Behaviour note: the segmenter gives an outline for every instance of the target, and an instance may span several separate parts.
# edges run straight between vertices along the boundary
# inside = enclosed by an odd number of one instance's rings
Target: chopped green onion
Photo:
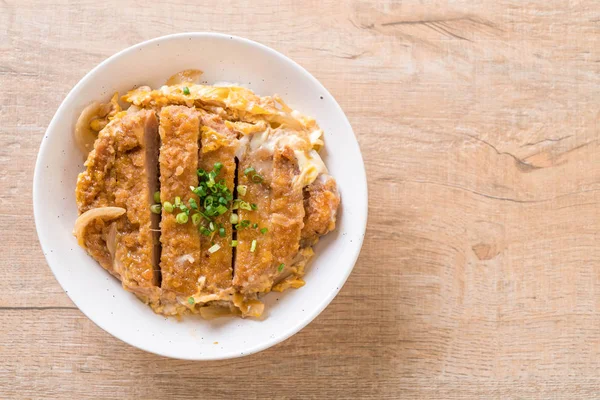
[[[220,197],[219,199],[219,203],[223,205],[227,205],[227,201],[225,197]]]
[[[251,203],[253,204],[250,204],[251,209],[253,210],[257,210],[258,208],[258,207],[255,203]]]
[[[256,223],[255,222],[252,226],[252,228],[256,229],[257,227],[258,229],[258,224]]]
[[[199,209],[198,208],[198,206],[195,200],[196,199],[190,198],[189,201],[190,207],[195,210]]]
[[[196,213],[192,215],[192,221],[194,226],[198,226],[202,218],[200,214]]]
[[[251,244],[250,252],[254,252],[256,248],[257,242],[256,240],[253,240]]]
[[[151,212],[155,214],[160,214],[161,212],[161,208],[162,208],[160,204],[153,204],[150,208]]]
[[[170,202],[166,201],[163,203],[163,207],[165,211],[169,213],[173,212],[173,206]]]
[[[188,222],[188,215],[184,212],[177,214],[176,218],[176,222],[180,224],[184,224]]]
[[[239,208],[243,209],[244,210],[250,210],[252,209],[250,204],[249,203],[244,201],[240,201],[239,204]]]
[[[257,174],[256,174],[252,176],[252,181],[256,183],[261,183],[263,181],[263,177],[261,175]]]
[[[249,167],[244,170],[244,175],[247,175],[253,172],[255,172],[255,169],[253,167]]]
[[[211,232],[214,231],[215,231],[215,227],[213,222],[210,222],[209,224],[209,228]]]
[[[242,195],[242,196],[246,195],[247,187],[246,185],[238,185],[237,188],[238,194]]]
[[[278,272],[282,272],[285,266],[285,264],[283,263],[281,263],[278,268]]]
[[[221,162],[218,162],[214,164],[214,170],[216,171],[217,175],[221,169],[222,169],[223,165]]]
[[[182,90],[185,95],[189,95],[190,93],[190,91],[188,87],[186,85]]]
[[[156,203],[160,203],[160,191],[156,191],[153,196],[154,202]]]
[[[178,195],[177,197],[175,197],[174,205],[178,208],[181,203],[181,199]]]
[[[231,247],[237,247],[238,243],[238,241],[236,240],[232,240],[231,243]]]
[[[208,249],[208,252],[212,254],[213,253],[217,251],[221,248],[219,244],[216,244],[214,245]]]
[[[267,228],[263,228],[261,229],[260,230],[261,234],[265,234],[269,231],[268,230]]]
[[[205,236],[210,236],[211,234],[210,230],[209,230],[204,227],[200,227],[200,233],[204,235]]]
[[[195,304],[195,299],[193,297],[189,297],[188,299],[188,303],[191,305]]]
[[[224,205],[219,205],[216,209],[217,213],[220,215],[224,214],[227,210],[227,207],[223,206]]]
[[[209,221],[210,221],[210,219],[207,215],[202,212],[199,211],[198,214],[199,214],[204,218]]]
[[[233,212],[230,216],[230,223],[234,225],[238,223],[239,219],[238,215],[234,213]]]
[[[226,236],[226,232],[224,228],[219,228],[219,236],[224,237]]]

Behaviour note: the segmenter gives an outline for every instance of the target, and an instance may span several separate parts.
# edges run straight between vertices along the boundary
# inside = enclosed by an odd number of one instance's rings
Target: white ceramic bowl
[[[347,118],[331,94],[307,71],[283,55],[265,46],[243,38],[213,33],[185,33],[162,37],[133,46],[111,57],[92,70],[72,89],[55,114],[42,141],[36,165],[33,190],[34,212],[37,231],[45,257],[56,278],[79,309],[101,328],[125,342],[144,350],[165,356],[182,359],[203,360],[225,359],[252,354],[279,343],[297,332],[311,321],[329,304],[341,288],[352,270],[361,248],[367,219],[367,192],[365,171],[359,147]],[[291,107],[315,118],[325,132],[324,161],[338,183],[342,201],[336,230],[322,239],[315,249],[316,254],[305,276],[306,286],[265,296],[266,307],[264,320],[232,318],[224,318],[208,321],[195,317],[178,319],[159,316],[129,293],[78,246],[72,232],[77,215],[74,193],[77,174],[83,170],[82,158],[71,136],[78,116],[85,106],[94,100],[107,100],[116,91],[122,94],[136,85],[160,86],[173,72],[196,67],[204,71],[203,79],[209,83],[224,81],[240,83],[263,95],[280,94]]]

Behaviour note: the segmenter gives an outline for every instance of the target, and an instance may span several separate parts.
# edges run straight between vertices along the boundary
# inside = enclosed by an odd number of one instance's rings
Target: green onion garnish
[[[234,225],[238,223],[239,219],[238,215],[234,213],[233,212],[230,216],[230,223]]]
[[[224,237],[226,236],[226,232],[224,228],[219,228],[219,236]]]
[[[252,228],[257,229],[258,228],[258,224],[256,223],[255,222],[252,226]]]
[[[188,222],[188,215],[184,212],[177,214],[176,218],[176,222],[180,224],[184,224]]]
[[[256,240],[253,240],[251,244],[250,252],[254,252],[256,248],[257,242]]]
[[[189,297],[188,299],[188,303],[191,305],[192,305],[196,302],[195,301],[193,297]]]
[[[209,228],[211,232],[214,231],[215,231],[215,227],[213,222],[210,222],[209,224]]]
[[[244,201],[240,201],[239,204],[239,208],[243,209],[244,210],[250,210],[252,209],[250,204],[249,203]]]
[[[261,229],[260,230],[261,234],[265,234],[269,231],[268,230],[267,228],[263,228]]]
[[[196,210],[198,209],[198,206],[195,200],[196,199],[190,198],[189,200],[190,208]]]
[[[220,162],[218,162],[214,164],[214,169],[217,174],[219,173],[223,166],[224,165]]]
[[[190,91],[188,87],[186,85],[182,90],[185,95],[189,95],[190,93]]]
[[[232,240],[231,243],[231,247],[237,247],[238,243],[238,241],[236,240]]]
[[[278,268],[278,272],[282,272],[285,266],[285,264],[283,263],[281,263]]]
[[[216,209],[216,210],[219,216],[223,214],[227,211],[227,207],[223,205],[219,205]]]
[[[192,215],[192,221],[194,226],[198,226],[202,218],[200,214],[196,213]]]
[[[162,208],[160,204],[153,204],[150,208],[151,212],[155,214],[160,214],[161,212],[161,208]]]
[[[244,170],[244,175],[247,175],[253,172],[255,172],[255,169],[253,167],[249,167]]]
[[[258,208],[258,207],[255,203],[251,203],[250,206],[252,210],[257,210]]]
[[[169,213],[173,212],[173,206],[169,201],[165,201],[163,204],[163,207],[165,211]]]
[[[256,174],[252,176],[252,181],[256,183],[261,183],[263,181],[263,177],[261,175],[257,174]]]
[[[239,194],[243,196],[246,195],[247,187],[246,185],[238,185],[237,188],[238,195]]]
[[[153,196],[154,202],[156,203],[160,203],[160,191],[156,191]]]
[[[211,235],[211,231],[207,229],[204,227],[200,227],[200,233],[204,235],[205,236],[209,236]]]
[[[177,197],[175,197],[174,205],[177,207],[179,207],[181,203],[181,199],[178,195]]]

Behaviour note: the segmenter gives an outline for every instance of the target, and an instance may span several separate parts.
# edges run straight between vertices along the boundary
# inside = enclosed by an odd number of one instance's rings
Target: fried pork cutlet
[[[160,121],[159,131],[161,140],[159,160],[160,168],[160,197],[162,203],[169,202],[176,208],[172,213],[162,207],[161,232],[160,241],[162,245],[160,264],[162,275],[162,282],[161,289],[174,292],[179,295],[190,296],[196,292],[201,271],[200,266],[201,260],[200,239],[198,229],[189,221],[189,217],[179,207],[180,203],[190,208],[190,200],[198,202],[197,196],[190,190],[190,186],[194,187],[198,185],[197,165],[198,161],[199,112],[192,108],[181,106],[170,106],[162,108],[159,115]],[[181,223],[184,219],[187,223]]]
[[[126,211],[122,216],[107,222],[98,217],[89,224],[84,233],[85,249],[105,268],[120,279],[126,289],[144,297],[158,284],[158,241],[154,232],[158,227],[158,220],[150,211],[153,195],[157,186],[157,121],[153,111],[141,110],[113,120],[101,131],[85,164],[86,170],[79,175],[76,190],[77,205],[80,213],[103,207],[119,207]]]

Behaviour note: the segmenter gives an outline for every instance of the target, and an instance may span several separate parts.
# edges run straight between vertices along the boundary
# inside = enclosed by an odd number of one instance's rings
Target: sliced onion
[[[166,81],[166,85],[169,86],[181,84],[196,84],[200,83],[200,77],[203,73],[201,70],[189,69],[188,70],[184,70],[177,73],[173,75]]]
[[[81,113],[77,121],[75,129],[75,141],[81,152],[87,157],[88,153],[92,150],[95,141],[97,137],[97,132],[93,131],[90,126],[91,120],[97,117],[103,108],[102,103],[94,102],[86,107]]]
[[[199,312],[203,319],[213,319],[221,317],[239,315],[239,311],[237,309],[233,309],[226,307],[215,305],[210,305],[199,308]]]
[[[243,317],[259,317],[263,314],[264,308],[264,304],[260,301],[256,299],[249,299],[245,297],[239,293],[235,293],[233,297],[233,303],[241,312]]]
[[[127,211],[123,208],[119,207],[100,207],[98,208],[90,209],[79,216],[76,221],[73,232],[77,239],[80,246],[85,247],[84,235],[87,225],[98,218],[105,220],[111,220],[119,217]]]
[[[95,102],[87,106],[81,113],[76,123],[75,130],[75,140],[82,153],[86,157],[93,148],[94,143],[98,135],[98,131],[102,129],[115,115],[122,110],[118,102],[118,95],[116,92],[109,102],[104,104]],[[92,122],[97,122],[98,129],[92,129]]]
[[[111,257],[111,260],[115,260],[116,248],[116,241],[117,229],[116,224],[114,221],[112,224],[111,222],[107,235],[106,242],[107,248]]]

